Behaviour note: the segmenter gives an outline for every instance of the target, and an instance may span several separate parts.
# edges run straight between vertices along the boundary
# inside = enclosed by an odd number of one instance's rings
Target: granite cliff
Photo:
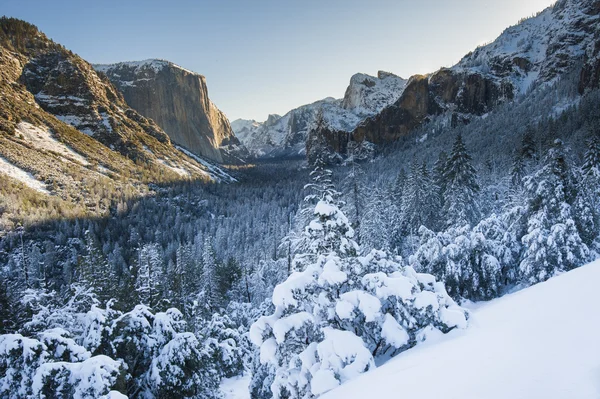
[[[147,60],[136,62],[126,62],[109,65],[94,65],[95,69],[104,73],[119,90],[128,104],[142,115],[155,121],[169,136],[173,142],[196,154],[217,162],[227,162],[229,151],[235,151],[239,143],[232,130],[228,119],[209,99],[205,77],[163,60]]]

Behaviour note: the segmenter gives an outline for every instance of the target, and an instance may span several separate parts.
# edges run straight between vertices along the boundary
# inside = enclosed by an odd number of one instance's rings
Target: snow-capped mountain
[[[151,59],[142,61],[124,62],[108,65],[94,65],[95,69],[104,73],[123,95],[128,105],[146,117],[155,121],[169,136],[173,141],[194,153],[218,162],[232,161],[227,156],[229,152],[235,152],[239,142],[234,135],[227,118],[210,99],[205,77],[165,60]]]
[[[377,144],[389,143],[409,133],[424,122],[438,115],[446,115],[453,125],[467,122],[474,117],[484,115],[498,105],[527,93],[529,88],[552,83],[588,59],[586,73],[581,76],[580,92],[587,86],[593,87],[600,65],[596,60],[600,43],[600,7],[597,0],[562,0],[537,15],[505,30],[495,41],[468,54],[454,67],[442,69],[426,76],[413,76],[398,100],[374,117],[368,119],[353,131],[353,139],[360,141],[365,140]],[[335,150],[335,142],[330,140],[329,146]]]
[[[467,55],[452,69],[457,72],[480,73],[510,82],[517,94],[524,94],[532,84],[551,82],[579,62],[585,54],[592,52],[600,34],[600,7],[597,0],[562,0],[533,17],[523,20],[518,24],[508,28],[492,43],[478,48]]]
[[[359,73],[353,76],[343,98],[335,99],[330,97],[292,110],[283,116],[272,115],[264,122],[237,120],[231,123],[236,136],[255,157],[291,156],[304,154],[308,130],[318,113],[322,112],[325,122],[329,128],[338,131],[351,131],[365,119],[378,113],[385,107],[397,100],[406,86],[407,80],[387,72],[380,71],[377,77]]]

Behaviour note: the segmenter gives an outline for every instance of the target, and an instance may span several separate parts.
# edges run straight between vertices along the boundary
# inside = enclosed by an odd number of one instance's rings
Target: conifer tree
[[[203,264],[202,275],[202,289],[204,294],[204,298],[206,302],[205,305],[210,312],[214,312],[218,310],[222,299],[219,293],[219,286],[217,274],[217,260],[211,237],[210,236],[205,239],[202,257]]]
[[[459,134],[456,139],[449,158],[446,164],[443,177],[444,183],[444,209],[445,219],[448,226],[455,226],[473,223],[478,217],[477,195],[480,189],[476,177],[476,172],[471,163],[472,159],[463,143],[462,136]]]
[[[582,170],[585,176],[589,176],[593,174],[600,174],[600,137],[594,136],[587,141],[587,148],[584,157],[584,163],[582,167]]]
[[[153,307],[157,305],[161,298],[160,294],[164,286],[164,275],[162,262],[157,244],[148,244],[141,247],[138,253],[138,267],[135,285],[140,301],[148,306]]]
[[[561,271],[568,271],[586,262],[589,254],[588,248],[583,242],[577,226],[577,217],[573,206],[578,196],[575,176],[568,162],[564,145],[561,140],[556,140],[544,159],[542,168],[538,171],[524,180],[528,196],[528,232],[522,239],[525,249],[520,266],[520,270],[524,279],[532,283],[546,280]]]

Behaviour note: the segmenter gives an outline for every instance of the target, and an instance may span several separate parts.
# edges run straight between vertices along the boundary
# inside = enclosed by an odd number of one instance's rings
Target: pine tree
[[[471,164],[472,158],[468,153],[462,139],[462,135],[458,134],[451,153],[446,165],[443,177],[445,189],[444,192],[444,212],[446,221],[448,226],[456,226],[464,224],[470,224],[477,220],[478,214],[477,195],[480,189],[476,179],[476,172],[474,168]]]
[[[521,154],[516,154],[513,161],[510,172],[511,178],[511,183],[512,187],[519,187],[522,185],[522,181],[525,176],[525,163],[523,158]]]
[[[527,128],[526,132],[523,135],[521,142],[521,147],[519,155],[525,161],[530,161],[535,160],[537,156],[536,145],[534,136],[532,128]]]
[[[593,174],[600,174],[600,137],[594,136],[587,141],[587,148],[584,157],[584,163],[582,167],[582,170],[585,176],[589,176]]]
[[[272,302],[275,307],[273,314],[259,318],[250,328],[251,341],[261,349],[256,355],[251,386],[252,396],[258,398],[276,398],[311,399],[373,367],[375,357],[393,355],[413,346],[421,339],[423,328],[445,333],[454,328],[466,326],[465,313],[450,298],[441,284],[437,284],[432,276],[417,273],[411,268],[402,268],[387,252],[374,250],[362,257],[355,256],[359,249],[348,234],[351,228],[342,211],[326,199],[318,202],[313,210],[316,218],[309,222],[306,231],[326,231],[325,240],[319,234],[314,241],[328,245],[319,245],[315,262],[294,273],[274,289]],[[344,341],[344,355],[340,356],[333,347]]]
[[[164,274],[162,262],[160,255],[158,244],[148,244],[141,247],[138,253],[138,265],[137,276],[135,286],[137,292],[141,303],[151,307],[157,306],[162,298],[161,293],[164,286]]]
[[[219,309],[222,299],[219,293],[219,285],[217,273],[217,260],[212,241],[210,236],[205,239],[202,257],[202,289],[206,303],[204,304],[210,312],[214,312]]]
[[[577,227],[577,219],[573,207],[578,196],[575,176],[568,162],[564,145],[561,140],[555,140],[554,144],[545,157],[542,168],[538,171],[524,180],[528,196],[528,230],[522,241],[526,249],[520,264],[520,270],[524,279],[532,283],[546,280],[561,271],[568,271],[586,262],[589,254],[588,248],[583,242]]]

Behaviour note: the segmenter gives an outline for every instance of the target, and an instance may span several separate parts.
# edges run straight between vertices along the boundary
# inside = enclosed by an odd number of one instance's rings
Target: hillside
[[[390,80],[388,74],[380,73],[377,79],[360,73],[353,77],[343,100],[326,99],[292,110],[283,117],[273,116],[263,123],[253,121],[237,122],[235,128],[246,146],[256,156],[302,154],[308,153],[308,159],[314,159],[317,153],[348,155],[348,141],[368,142],[376,145],[379,150],[411,134],[414,130],[431,121],[443,122],[452,127],[470,123],[500,106],[528,95],[535,89],[555,82],[566,74],[581,70],[578,86],[581,94],[588,89],[598,87],[600,43],[600,7],[596,0],[561,0],[549,8],[506,29],[496,40],[469,53],[456,65],[423,75],[415,75],[407,79]],[[314,131],[311,137],[308,132],[319,110],[323,112],[325,123]],[[358,104],[371,104],[366,109]],[[395,82],[391,86],[383,82]]]
[[[111,209],[135,197],[151,193],[148,183],[161,184],[192,180],[221,180],[222,176],[215,175],[207,165],[187,155],[173,145],[165,132],[151,120],[131,109],[113,85],[95,72],[89,63],[48,38],[34,26],[16,19],[2,18],[0,22],[0,131],[0,167],[1,191],[6,203],[0,224],[7,229],[16,224],[38,219],[90,215],[106,215]],[[31,213],[22,211],[31,208]]]
[[[428,398],[548,398],[597,398],[600,390],[600,344],[597,338],[597,332],[600,325],[599,301],[596,294],[600,273],[600,260],[531,287],[487,303],[477,304],[472,311],[467,330],[452,333],[438,341],[409,350],[380,367],[322,396],[323,399],[348,399],[374,397],[383,399],[401,396]]]
[[[468,54],[456,65],[450,68],[443,68],[429,75],[411,77],[401,97],[379,114],[367,120],[352,132],[353,139],[359,141],[365,140],[380,145],[392,142],[408,134],[422,124],[436,118],[444,118],[453,126],[468,123],[475,118],[484,116],[499,105],[528,94],[530,89],[553,83],[592,56],[600,41],[600,8],[596,0],[562,0],[537,15],[507,29],[493,42]],[[336,149],[335,138],[328,142],[330,148]],[[580,84],[581,92],[591,82]],[[592,62],[588,61],[591,76],[593,71]]]

